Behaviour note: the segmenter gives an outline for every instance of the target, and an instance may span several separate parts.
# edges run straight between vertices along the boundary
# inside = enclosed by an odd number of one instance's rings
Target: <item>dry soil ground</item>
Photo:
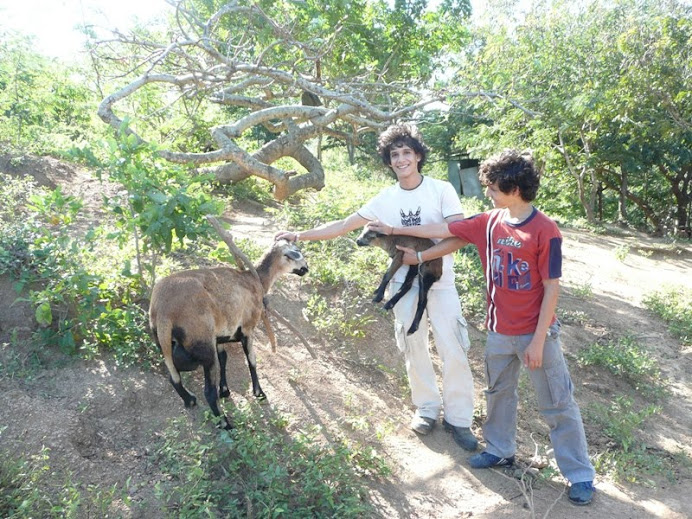
[[[271,409],[291,415],[293,430],[309,425],[320,425],[328,442],[336,430],[375,446],[393,470],[389,479],[368,481],[378,518],[530,517],[517,482],[501,472],[470,470],[466,455],[440,426],[424,439],[407,429],[412,409],[403,381],[404,368],[392,337],[390,316],[383,315],[365,340],[333,342],[320,335],[301,313],[309,294],[298,280],[287,280],[278,285],[271,298],[273,307],[299,327],[319,357],[314,360],[290,331],[277,325],[278,351],[272,354],[264,335],[258,332],[259,372]],[[201,420],[205,405],[186,411],[161,370],[153,372],[116,366],[107,357],[94,361],[52,362],[34,372],[30,378],[0,376],[0,381],[0,449],[25,457],[48,447],[52,469],[72,471],[74,480],[107,487],[131,480],[133,506],[112,510],[117,517],[162,517],[152,487],[166,478],[151,461],[150,452],[170,417],[181,416],[194,427],[210,427]],[[563,228],[565,262],[560,310],[565,316],[563,343],[582,409],[591,402],[608,402],[621,392],[631,394],[633,390],[601,368],[580,368],[575,353],[601,338],[633,336],[654,354],[672,390],[659,415],[640,431],[648,446],[672,453],[682,451],[692,456],[692,351],[681,346],[667,331],[666,325],[643,308],[642,296],[666,284],[692,286],[692,251],[688,245],[673,250],[644,235],[625,232],[603,236]],[[535,514],[558,518],[592,517],[618,519],[651,517],[688,518],[692,481],[689,467],[679,469],[675,483],[657,477],[654,486],[618,483],[599,477],[597,495],[591,507],[578,508],[568,504],[559,478],[534,488]],[[29,364],[32,351],[10,351],[10,332],[16,328],[19,337],[31,334],[34,312],[23,303],[11,304],[16,297],[7,278],[0,278],[0,361]],[[2,170],[33,175],[45,185],[63,184],[63,189],[97,204],[101,187],[87,172],[46,159],[28,162],[21,171],[1,162]],[[256,204],[246,203],[230,209],[234,234],[268,246],[276,229],[270,215]],[[530,433],[543,445],[546,429],[533,409],[530,390],[526,385],[522,392],[519,433],[520,457],[527,460],[535,448]],[[231,399],[235,404],[248,397],[249,378],[241,351],[230,351]],[[478,411],[483,412],[483,332],[472,325],[472,348],[469,355],[474,373]],[[592,456],[603,451],[602,436],[593,423],[585,422]],[[618,261],[613,251],[624,244],[631,248],[624,261]],[[198,395],[202,394],[200,374],[190,384]],[[354,416],[368,423],[366,428],[353,427]],[[375,430],[388,431],[380,441],[374,434]]]

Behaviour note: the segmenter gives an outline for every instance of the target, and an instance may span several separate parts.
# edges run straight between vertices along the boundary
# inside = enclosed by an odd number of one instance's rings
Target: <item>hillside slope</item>
[[[422,439],[407,428],[412,410],[407,391],[403,361],[394,343],[390,314],[381,314],[363,339],[333,341],[323,336],[302,316],[311,288],[298,280],[286,278],[275,287],[270,304],[306,336],[319,357],[315,360],[290,331],[277,324],[278,350],[273,354],[262,331],[258,335],[259,374],[269,401],[266,412],[290,415],[289,432],[319,426],[324,442],[341,435],[374,446],[393,470],[389,479],[367,481],[378,516],[387,518],[530,517],[517,480],[499,471],[473,471],[466,462],[468,454],[460,450],[441,426]],[[10,349],[11,335],[28,337],[33,327],[33,310],[22,303],[11,304],[16,297],[9,279],[0,277],[0,345],[0,410],[0,451],[27,458],[47,448],[52,471],[70,471],[73,480],[105,489],[129,480],[131,506],[120,500],[112,514],[117,517],[158,517],[163,515],[153,488],[169,478],[154,463],[151,452],[170,417],[180,417],[188,428],[203,427],[203,406],[186,411],[161,370],[153,372],[115,366],[107,357],[90,362],[59,359],[30,370],[36,352]],[[692,251],[689,246],[669,249],[647,236],[631,233],[601,236],[563,228],[565,263],[560,311],[564,321],[563,341],[580,405],[612,402],[617,395],[636,395],[630,386],[601,367],[579,367],[576,353],[594,342],[628,336],[635,337],[657,359],[671,391],[659,414],[638,432],[650,448],[663,453],[685,452],[692,456],[692,350],[680,346],[661,321],[642,307],[642,298],[666,283],[692,285]],[[678,518],[688,517],[686,497],[692,494],[692,476],[688,465],[680,464],[673,483],[656,476],[648,485],[596,480],[598,494],[592,506],[581,509],[568,504],[560,478],[535,485],[533,491],[535,514],[540,517],[549,510],[549,517]],[[246,203],[235,206],[230,214],[234,236],[251,238],[262,246],[270,244],[277,225],[258,204]],[[536,445],[546,446],[547,429],[534,410],[531,388],[522,383],[519,441],[521,461],[528,461]],[[96,202],[98,185],[82,172],[44,169],[40,174],[69,192]],[[237,404],[249,397],[249,378],[242,352],[231,349],[229,361],[230,400]],[[470,358],[475,379],[478,416],[484,412],[483,331],[472,325]],[[584,419],[592,456],[608,447],[598,425]],[[190,387],[201,396],[201,374],[196,373]],[[630,247],[624,261],[617,260],[614,250]],[[337,298],[341,295],[333,291],[326,296]]]

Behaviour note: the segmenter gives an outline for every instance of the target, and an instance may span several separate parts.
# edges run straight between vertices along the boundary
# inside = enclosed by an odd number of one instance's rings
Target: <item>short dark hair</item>
[[[479,169],[479,179],[482,185],[486,186],[496,183],[500,191],[504,193],[510,193],[518,186],[522,200],[529,202],[535,199],[540,182],[540,175],[536,169],[532,155],[529,151],[520,152],[516,150],[506,150],[483,161]]]
[[[421,133],[415,125],[408,123],[403,123],[390,126],[380,134],[378,140],[377,151],[386,166],[391,166],[391,158],[390,156],[392,148],[400,147],[403,145],[410,147],[415,153],[419,154],[421,158],[417,166],[419,174],[427,158],[428,148],[424,143]]]

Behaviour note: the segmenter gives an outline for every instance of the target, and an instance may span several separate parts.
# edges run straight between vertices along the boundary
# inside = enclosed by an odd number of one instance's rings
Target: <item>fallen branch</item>
[[[318,357],[305,338],[295,327],[282,316],[272,309],[265,306],[265,311],[269,313],[282,323],[282,324],[288,328],[296,334],[312,357],[313,359],[317,359]]]
[[[225,242],[234,258],[237,266],[240,270],[250,270],[258,280],[259,276],[250,260],[234,243],[232,235],[226,230],[223,227],[217,218],[211,215],[207,215],[206,218],[215,229],[224,242]],[[226,218],[220,216],[220,219],[230,223]]]
[[[215,229],[224,242],[225,242],[234,258],[237,266],[240,270],[250,270],[258,281],[260,279],[258,274],[252,263],[249,259],[236,245],[233,240],[231,233],[225,230],[217,218],[211,215],[207,215],[206,218]],[[276,338],[271,327],[271,324],[267,316],[267,306],[265,300],[264,309],[262,316],[262,320],[273,352],[276,353]],[[220,217],[221,220],[230,223],[226,218]]]

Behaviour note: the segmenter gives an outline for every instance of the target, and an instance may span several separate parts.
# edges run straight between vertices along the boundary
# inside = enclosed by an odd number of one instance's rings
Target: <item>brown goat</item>
[[[366,228],[357,239],[356,243],[360,246],[376,246],[385,250],[392,260],[390,264],[374,294],[373,303],[382,301],[386,287],[396,272],[403,264],[403,257],[404,253],[396,248],[397,245],[404,246],[419,251],[425,250],[435,244],[431,239],[402,235],[386,235]],[[440,279],[442,275],[442,257],[417,265],[410,265],[404,281],[401,287],[397,292],[383,307],[388,310],[394,307],[399,300],[410,290],[415,277],[419,275],[419,290],[417,308],[413,321],[407,333],[409,335],[414,333],[418,330],[421,318],[426,307],[428,292],[433,283]]]
[[[259,279],[250,271],[241,271],[226,267],[182,271],[161,279],[153,289],[149,313],[153,337],[163,356],[173,386],[188,408],[196,404],[196,398],[183,386],[180,371],[191,371],[202,365],[205,377],[204,396],[215,416],[222,416],[218,406],[218,398],[230,396],[225,375],[227,355],[222,343],[241,341],[249,367],[254,397],[266,398],[260,386],[256,371],[256,361],[251,334],[261,317],[264,309],[263,299],[279,275],[290,272],[301,276],[309,272],[306,260],[294,244],[280,240],[258,262],[256,269]],[[232,428],[232,423],[224,416],[226,430]]]

